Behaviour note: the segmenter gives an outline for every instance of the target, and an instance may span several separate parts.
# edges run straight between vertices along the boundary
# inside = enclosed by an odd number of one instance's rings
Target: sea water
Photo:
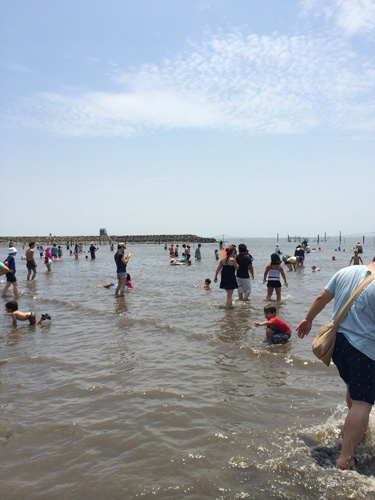
[[[349,264],[352,252],[335,251],[339,243],[333,238],[310,246],[317,249],[306,256],[304,269],[286,273],[289,288],[283,287],[277,314],[294,330],[290,342],[283,345],[268,345],[263,328],[255,328],[252,321],[263,321],[266,291],[262,276],[276,242],[272,239],[244,239],[254,259],[255,278],[249,303],[235,301],[233,310],[223,309],[226,295],[213,280],[217,262],[213,254],[218,244],[202,244],[202,261],[195,261],[192,244],[192,266],[169,266],[169,251],[162,245],[127,245],[132,255],[128,268],[134,288],[121,299],[100,285],[117,280],[113,254],[107,245],[100,246],[94,261],[85,260],[86,252],[76,260],[65,249],[62,261],[53,263],[50,274],[36,250],[37,280],[26,282],[26,266],[20,246],[16,259],[20,310],[51,314],[52,320],[35,327],[22,322],[14,329],[4,306],[10,295],[2,299],[0,342],[0,454],[0,496],[1,500],[66,499],[312,499],[367,499],[375,494],[375,442],[374,415],[366,443],[358,448],[359,473],[319,466],[313,456],[316,449],[338,450],[345,413],[345,387],[334,366],[326,367],[310,352],[313,335],[332,315],[332,303],[316,318],[311,334],[301,341],[294,331],[313,301],[335,272]],[[375,246],[371,242],[364,247],[363,261],[368,264],[375,255]],[[296,243],[279,240],[282,252],[293,255]],[[211,291],[200,288],[207,276],[212,280]],[[342,242],[342,248],[352,249],[357,240]],[[1,247],[1,260],[5,259],[8,249]],[[312,273],[311,265],[321,269]]]

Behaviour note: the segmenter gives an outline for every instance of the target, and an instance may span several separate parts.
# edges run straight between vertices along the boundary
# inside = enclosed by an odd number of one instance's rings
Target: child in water
[[[112,282],[107,284],[101,285],[100,284],[99,288],[103,288],[103,287],[108,289],[112,289],[117,287],[117,284],[116,284]]]
[[[132,289],[133,289],[132,283],[131,282],[131,278],[130,274],[127,273],[126,280],[125,288]]]
[[[276,317],[277,309],[273,306],[266,306],[264,309],[264,313],[267,320],[261,323],[254,321],[253,324],[257,327],[262,326],[266,326],[266,336],[270,343],[275,344],[286,343],[289,339],[291,335],[291,330],[289,326],[281,319]]]
[[[44,314],[37,320],[34,312],[22,312],[18,310],[18,303],[15,301],[10,301],[5,304],[6,309],[9,314],[10,312],[12,317],[13,323],[13,327],[17,327],[17,321],[29,321],[30,325],[34,325],[42,323],[45,320],[51,320],[51,316],[47,314]]]
[[[204,285],[202,285],[202,289],[203,288],[207,290],[210,290],[210,286],[211,282],[210,278],[206,278],[204,282]],[[200,286],[198,285],[193,285],[193,287],[197,288]]]
[[[209,290],[210,288],[211,280],[208,278],[206,278],[204,284],[202,288]]]
[[[284,280],[284,284],[287,288],[288,285],[281,261],[279,255],[274,252],[271,256],[271,262],[267,266],[264,273],[264,281],[265,283],[268,275],[267,289],[267,293],[266,300],[270,301],[274,290],[276,291],[276,295],[278,302],[281,298],[281,289],[280,274]]]
[[[112,289],[117,287],[117,284],[112,282],[111,283],[100,285],[99,288],[103,288]],[[131,281],[131,279],[130,274],[127,274],[126,279],[126,283],[125,288],[132,289],[133,287]]]

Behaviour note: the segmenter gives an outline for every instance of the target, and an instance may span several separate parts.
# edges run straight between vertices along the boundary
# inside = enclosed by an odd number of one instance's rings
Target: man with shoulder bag
[[[366,285],[355,300],[337,328],[336,339],[333,350],[332,359],[347,387],[346,401],[349,408],[344,427],[341,453],[336,463],[340,469],[351,469],[355,463],[354,454],[358,445],[365,436],[368,425],[370,413],[375,400],[375,279],[369,280],[375,277],[375,261],[367,266],[355,266],[344,268],[336,273],[312,304],[305,318],[297,327],[298,336],[303,339],[310,331],[314,319],[334,297],[334,311],[333,318],[336,318],[361,284],[367,279]]]

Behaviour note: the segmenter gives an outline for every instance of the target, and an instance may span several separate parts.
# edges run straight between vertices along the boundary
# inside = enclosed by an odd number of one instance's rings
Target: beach
[[[250,303],[235,301],[234,309],[225,310],[225,292],[212,282],[210,291],[200,288],[207,276],[213,281],[217,262],[213,254],[219,243],[202,243],[202,261],[195,261],[192,243],[192,266],[169,266],[169,253],[162,244],[127,243],[127,251],[133,253],[128,268],[135,289],[116,299],[113,291],[98,286],[117,280],[115,263],[108,244],[100,245],[94,261],[90,260],[87,245],[77,261],[64,249],[62,261],[52,263],[52,273],[48,273],[36,249],[37,280],[26,282],[26,263],[21,260],[22,246],[17,246],[17,275],[21,295],[18,299],[20,310],[51,314],[52,320],[36,327],[21,323],[14,329],[3,305],[14,297],[2,298],[1,326],[0,486],[1,500],[68,499],[262,499],[369,499],[375,492],[375,417],[372,412],[367,440],[358,450],[359,472],[321,467],[312,456],[317,447],[336,449],[345,416],[345,387],[334,366],[326,367],[311,353],[311,342],[319,327],[330,320],[333,308],[331,304],[319,315],[309,336],[300,341],[294,331],[312,302],[336,271],[348,265],[357,239],[344,239],[338,252],[339,242],[333,238],[318,243],[308,242],[315,250],[306,256],[304,269],[286,273],[289,286],[283,289],[277,314],[292,327],[291,341],[282,345],[268,345],[262,328],[255,328],[252,321],[263,321],[266,291],[262,275],[276,244],[273,238],[234,240],[234,244],[245,243],[254,258],[254,276]],[[362,259],[366,265],[375,257],[375,242],[366,242]],[[297,243],[279,239],[281,250],[293,256]],[[1,261],[6,258],[7,247],[1,246]],[[311,265],[316,265],[321,271],[312,272]],[[2,289],[6,277],[0,276]]]

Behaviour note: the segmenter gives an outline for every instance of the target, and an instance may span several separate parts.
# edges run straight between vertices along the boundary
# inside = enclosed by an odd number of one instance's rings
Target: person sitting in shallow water
[[[125,288],[128,289],[133,289],[133,286],[131,281],[131,277],[129,273],[127,273],[126,280]]]
[[[170,265],[174,266],[179,265],[184,265],[191,266],[191,261],[189,261],[185,259],[184,262],[176,261],[175,259],[171,259],[170,264]]]
[[[255,321],[253,323],[256,327],[265,326],[266,328],[266,336],[270,343],[275,344],[287,343],[291,335],[291,330],[289,326],[284,321],[277,317],[276,318],[277,311],[276,307],[272,306],[266,306],[264,309],[264,314],[266,318],[266,321],[260,323]]]
[[[51,316],[48,314],[44,314],[37,320],[34,312],[22,312],[18,310],[18,303],[15,301],[10,301],[5,304],[7,312],[11,314],[13,322],[13,327],[17,327],[17,321],[29,321],[30,325],[36,325],[41,323],[45,320],[51,320]]]
[[[103,288],[103,287],[108,289],[117,287],[117,284],[116,284],[112,282],[111,283],[98,286],[100,287],[98,288]]]
[[[126,280],[127,280],[126,283],[125,288],[128,289],[133,289],[133,284],[132,286],[131,278],[129,273],[127,273]],[[99,288],[103,288],[112,289],[117,287],[117,284],[112,282],[111,283],[100,285]]]

